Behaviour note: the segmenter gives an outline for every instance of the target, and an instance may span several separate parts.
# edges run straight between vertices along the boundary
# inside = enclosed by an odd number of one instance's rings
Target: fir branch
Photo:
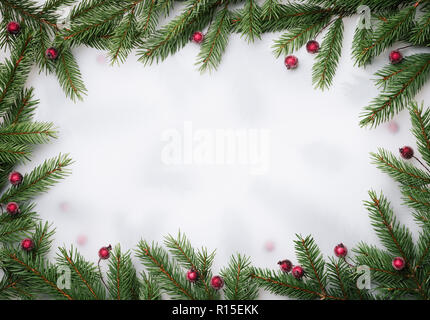
[[[253,300],[257,298],[258,292],[257,286],[255,282],[251,280],[252,271],[250,262],[249,258],[241,256],[239,253],[237,256],[232,256],[230,260],[229,266],[221,271],[221,274],[225,282],[225,286],[224,293],[225,297],[230,300]]]
[[[55,229],[51,228],[51,225],[46,222],[44,223],[40,222],[36,225],[32,238],[34,242],[34,247],[32,251],[33,255],[43,256],[47,255],[51,248],[52,243],[53,239],[52,239],[55,233]]]
[[[139,286],[135,269],[130,258],[130,252],[122,253],[119,245],[113,249],[112,256],[109,260],[109,264],[108,279],[107,283],[110,296],[114,299],[121,300],[131,300],[138,299],[139,293]]]
[[[35,108],[39,102],[38,100],[34,100],[33,93],[33,89],[23,89],[20,93],[16,98],[15,102],[10,106],[3,118],[3,127],[31,121],[34,113]]]
[[[420,90],[428,79],[430,68],[430,54],[417,54],[407,58],[402,64],[395,67],[387,67],[378,74],[383,77],[382,81],[386,82],[386,89],[376,98],[372,102],[361,115],[362,119],[360,123],[361,126],[375,126],[384,121],[388,121],[393,115],[401,111],[415,96]]]
[[[1,69],[0,84],[0,114],[6,113],[7,107],[15,102],[16,95],[20,93],[27,78],[32,64],[31,48],[33,36],[30,34],[22,35],[16,49],[12,51],[10,59],[7,59]]]
[[[79,67],[74,57],[69,48],[63,48],[58,59],[55,63],[55,70],[58,80],[66,95],[75,101],[77,99],[82,100],[87,91],[83,82]]]
[[[369,216],[372,222],[372,225],[378,237],[388,251],[394,256],[401,256],[409,266],[415,255],[414,245],[412,239],[412,235],[408,229],[398,223],[395,217],[388,201],[382,194],[378,197],[375,192],[371,191],[368,193],[372,201],[365,201],[364,203],[366,208],[369,212]]]
[[[69,169],[67,168],[72,162],[68,155],[61,155],[46,161],[41,165],[37,167],[29,174],[24,174],[23,183],[16,187],[10,188],[4,192],[0,199],[0,203],[6,203],[12,201],[18,202],[18,203],[27,201],[39,194],[47,191],[47,189],[62,179],[70,173]]]
[[[14,163],[25,160],[29,160],[29,156],[31,152],[31,146],[27,145],[18,144],[10,142],[1,142],[0,140],[0,162],[10,163]]]
[[[315,36],[328,22],[328,18],[326,16],[321,20],[316,20],[309,25],[303,25],[289,29],[289,31],[281,36],[277,41],[276,39],[273,47],[275,56],[278,57],[283,54],[287,55],[299,49]]]
[[[379,25],[375,31],[371,45],[363,49],[361,53],[355,56],[356,62],[359,66],[363,66],[371,62],[372,58],[373,58],[381,53],[396,41],[401,39],[410,31],[413,26],[413,21],[416,11],[416,7],[414,6],[403,9],[397,14],[388,18],[386,23],[379,24]]]
[[[317,62],[314,64],[312,77],[313,83],[317,88],[324,89],[329,87],[332,83],[337,67],[340,58],[342,47],[343,35],[344,27],[342,17],[339,17],[333,24],[324,38],[321,48],[316,58]]]
[[[153,277],[150,275],[148,275],[144,272],[141,273],[142,280],[141,293],[140,297],[144,300],[161,300],[161,294],[160,289],[158,285],[157,279]]]
[[[295,279],[291,274],[281,273],[280,271],[276,272],[276,273],[270,270],[258,269],[253,268],[252,278],[257,282],[259,286],[272,293],[276,295],[288,296],[288,297],[300,299],[321,299],[322,297],[321,293],[316,290],[305,282]]]
[[[70,29],[65,32],[63,36],[63,39],[68,42],[71,47],[75,46],[79,44],[82,44],[97,48],[101,47],[100,39],[104,36],[112,34],[115,30],[115,28],[122,20],[124,15],[134,9],[137,5],[145,0],[137,0],[133,2],[130,0],[126,0],[124,3],[110,2],[93,8],[91,12],[92,18],[89,20],[83,19],[83,21],[75,21]]]
[[[31,231],[35,229],[37,219],[36,218],[37,216],[33,209],[34,209],[34,205],[22,205],[20,208],[20,214],[16,217],[12,217],[6,214],[0,215],[0,242],[6,244],[16,242],[22,240],[23,236],[28,236]]]
[[[64,248],[59,248],[60,252],[57,257],[57,262],[60,266],[67,267],[71,272],[71,282],[73,280],[74,294],[79,296],[79,299],[89,299],[102,300],[106,298],[105,289],[102,284],[96,266],[92,263],[88,262],[79,254],[77,250],[72,247],[69,251]]]
[[[320,293],[322,297],[327,296],[326,287],[326,276],[324,271],[325,267],[325,263],[319,249],[312,238],[309,236],[304,238],[299,235],[297,235],[298,240],[295,241],[295,248],[297,256],[299,261],[305,269],[306,275],[309,279],[308,282],[314,282],[316,287],[319,287]]]
[[[0,7],[14,17],[16,21],[23,19],[31,26],[34,28],[38,26],[41,23],[49,27],[54,30],[59,30],[57,26],[55,21],[55,17],[46,14],[42,14],[41,9],[36,3],[30,0],[0,0]]]
[[[167,24],[157,31],[143,43],[142,47],[138,52],[139,60],[145,64],[151,64],[155,61],[161,61],[165,59],[170,55],[173,54],[188,43],[192,33],[196,30],[202,30],[205,25],[207,25],[212,16],[214,0],[188,0],[187,6],[183,12]]]
[[[200,64],[199,70],[203,72],[207,70],[216,70],[221,61],[222,56],[227,46],[229,37],[231,30],[231,13],[228,9],[229,1],[226,1],[223,9],[216,14],[213,22],[209,28],[203,43],[202,44],[198,58],[197,64]]]
[[[157,278],[160,284],[160,288],[166,293],[173,298],[194,300],[196,299],[190,284],[185,278],[184,273],[175,262],[169,259],[166,251],[154,243],[151,247],[146,241],[140,241],[138,245],[137,255],[152,276]]]
[[[214,289],[210,287],[209,283],[210,279],[208,270],[209,271],[211,263],[210,258],[213,260],[213,256],[209,257],[207,254],[207,250],[203,249],[202,252],[196,252],[185,235],[180,232],[176,238],[170,235],[166,236],[164,243],[172,255],[180,265],[188,270],[195,270],[199,275],[199,279],[195,284],[195,294],[197,299],[212,299],[216,294]]]
[[[409,37],[410,42],[416,45],[423,45],[427,46],[429,42],[430,38],[430,12],[426,12],[419,20],[412,29],[410,39]]]
[[[301,26],[308,26],[315,23],[315,21],[321,21],[330,18],[333,13],[331,8],[321,8],[321,7],[304,3],[290,3],[286,4],[273,5],[276,8],[272,15],[264,17],[262,22],[262,31],[266,32],[283,31],[287,29],[295,28]],[[262,14],[264,16],[264,4]]]
[[[131,51],[137,44],[137,39],[138,29],[137,22],[135,14],[135,8],[133,8],[129,14],[125,17],[117,27],[110,41],[110,45],[109,52],[111,59],[112,64],[116,62],[124,62]]]
[[[424,161],[428,164],[430,164],[430,109],[424,110],[423,106],[419,107],[416,103],[411,103],[410,114],[412,125],[412,131],[417,141],[419,151],[422,156]]]
[[[423,171],[404,161],[399,160],[391,153],[380,148],[378,153],[371,153],[372,158],[375,165],[384,172],[390,175],[393,179],[402,184],[410,186],[422,186],[430,183],[430,175],[426,172]]]
[[[60,299],[75,300],[67,289],[60,288],[57,284],[58,276],[56,267],[45,260],[38,257],[34,258],[26,253],[20,254],[22,253],[15,252],[8,250],[2,250],[0,254],[3,267],[7,267],[8,271],[19,277],[23,277],[26,281],[31,282],[33,292],[50,295]]]
[[[241,18],[237,25],[237,31],[249,42],[254,42],[255,39],[260,39],[262,31],[261,22],[261,9],[255,1],[256,0],[246,0],[245,6],[242,10]]]
[[[0,142],[8,143],[21,144],[40,144],[47,143],[52,138],[56,138],[56,131],[53,130],[53,123],[33,122],[23,122],[14,125],[14,124],[0,128]]]
[[[138,24],[138,29],[142,38],[146,38],[154,32],[158,24],[159,18],[161,13],[164,12],[167,14],[171,4],[171,0],[160,1],[152,0],[144,1],[141,11],[139,14],[140,20]]]

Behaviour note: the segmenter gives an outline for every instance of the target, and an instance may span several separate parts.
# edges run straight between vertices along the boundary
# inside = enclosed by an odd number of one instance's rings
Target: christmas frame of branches
[[[0,66],[0,200],[2,213],[0,217],[0,266],[2,273],[0,284],[0,299],[9,299],[160,299],[167,296],[174,299],[257,299],[260,288],[279,295],[300,299],[428,299],[430,294],[430,232],[430,170],[430,111],[411,101],[428,76],[429,54],[420,54],[404,58],[398,49],[389,55],[393,63],[379,72],[383,91],[363,119],[362,124],[377,125],[402,109],[409,109],[420,158],[407,146],[400,148],[400,158],[383,149],[371,156],[378,167],[399,183],[406,205],[410,207],[420,230],[414,243],[411,231],[397,221],[388,200],[382,195],[371,191],[365,204],[374,230],[381,242],[382,248],[361,243],[350,251],[341,243],[334,248],[334,257],[324,258],[312,237],[297,236],[295,243],[296,263],[286,259],[279,261],[278,271],[253,267],[249,257],[234,253],[227,265],[215,274],[212,269],[215,253],[204,248],[194,249],[185,235],[167,236],[163,245],[141,241],[133,251],[123,251],[119,245],[101,247],[95,261],[88,261],[74,248],[59,248],[55,262],[47,258],[54,232],[50,224],[41,221],[34,209],[34,198],[70,173],[71,160],[66,154],[48,160],[25,175],[13,170],[21,162],[30,160],[33,146],[46,143],[57,136],[53,124],[33,121],[33,114],[38,102],[33,96],[32,89],[25,89],[27,76],[34,65],[48,72],[55,72],[66,94],[73,98],[81,98],[86,91],[71,51],[73,47],[81,44],[109,50],[113,61],[123,61],[133,48],[137,48],[142,60],[147,63],[162,60],[190,41],[201,42],[200,64],[203,70],[217,67],[230,32],[241,32],[250,42],[265,32],[288,29],[281,46],[274,46],[286,54],[307,43],[308,51],[318,52],[313,79],[320,79],[322,67],[325,80],[315,82],[318,87],[326,87],[331,83],[340,53],[337,49],[343,28],[342,18],[355,14],[357,5],[364,3],[371,8],[376,22],[375,30],[357,29],[353,50],[358,63],[363,66],[398,40],[419,45],[425,44],[429,36],[429,14],[426,1],[333,1],[315,0],[304,3],[283,4],[267,0],[260,9],[252,0],[245,1],[245,7],[233,10],[229,8],[230,2],[222,1],[188,0],[181,14],[157,30],[158,18],[170,12],[173,1],[135,1],[85,0],[74,6],[70,14],[71,26],[63,29],[57,25],[59,7],[73,5],[73,0],[49,0],[42,7],[29,0],[0,0],[1,23],[0,42],[10,50],[10,56]],[[359,266],[368,266],[372,287],[360,282]],[[70,286],[63,282],[61,271],[67,268],[70,272]],[[321,46],[315,40],[321,31],[328,28]],[[134,256],[145,270],[137,274]],[[418,20],[412,18],[419,8],[425,15]],[[195,34],[196,30],[202,30],[209,24],[207,34]],[[289,57],[290,68],[295,66],[297,59]],[[107,263],[107,272],[101,272],[100,263]],[[309,29],[318,20],[320,30]]]

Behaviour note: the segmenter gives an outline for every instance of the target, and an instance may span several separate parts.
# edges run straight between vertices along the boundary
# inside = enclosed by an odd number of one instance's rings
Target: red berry
[[[278,264],[279,265],[281,270],[286,273],[290,272],[292,268],[292,264],[291,261],[287,260],[282,260],[284,261],[279,261]]]
[[[392,64],[396,64],[400,63],[403,59],[403,56],[400,51],[396,50],[395,50],[391,52],[389,56],[389,59]]]
[[[302,267],[300,266],[297,266],[293,267],[292,271],[292,275],[297,279],[301,279],[304,275],[304,271]]]
[[[343,258],[347,255],[348,251],[346,247],[341,243],[334,248],[334,252],[337,257]]]
[[[34,247],[34,243],[32,239],[28,238],[27,238],[21,241],[21,248],[26,251],[31,251]]]
[[[395,270],[400,271],[404,269],[405,265],[405,261],[404,259],[400,257],[397,257],[392,260],[392,265]]]
[[[211,285],[214,289],[218,290],[222,288],[224,285],[224,280],[219,276],[214,276],[211,280]]]
[[[191,39],[192,39],[192,41],[199,44],[204,40],[204,36],[202,32],[198,31],[196,32],[194,32]]]
[[[19,207],[19,205],[15,202],[11,202],[7,204],[6,209],[9,214],[13,216],[19,213],[20,212]]]
[[[21,184],[23,179],[23,177],[20,173],[15,171],[15,172],[10,173],[9,178],[9,182],[13,185],[15,186]]]
[[[199,277],[198,272],[196,270],[192,269],[190,269],[189,271],[188,269],[187,276],[187,280],[193,283],[197,281]]]
[[[320,44],[316,41],[314,40],[312,40],[307,43],[306,48],[308,52],[309,53],[314,54],[318,52],[320,48]]]
[[[106,260],[107,259],[110,257],[110,251],[112,248],[110,244],[108,247],[103,247],[99,250],[98,254],[100,259]]]
[[[285,65],[287,68],[288,69],[293,69],[297,68],[298,64],[298,58],[296,56],[290,55],[285,58]]]
[[[410,159],[414,156],[414,151],[411,147],[407,146],[404,147],[399,149],[400,154],[402,158],[409,160]]]
[[[47,59],[52,60],[52,61],[57,59],[59,54],[58,55],[58,50],[56,48],[52,47],[46,50],[46,55]]]
[[[7,30],[9,34],[15,35],[19,33],[21,29],[20,24],[18,22],[12,21],[13,22],[9,22],[7,26]]]

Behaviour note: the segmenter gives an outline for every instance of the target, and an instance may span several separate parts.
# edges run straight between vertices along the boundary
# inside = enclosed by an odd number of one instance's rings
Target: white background
[[[68,152],[74,160],[72,175],[37,200],[37,209],[42,218],[54,222],[57,231],[53,246],[76,245],[88,260],[96,262],[98,249],[103,245],[121,243],[123,248],[133,249],[140,239],[162,241],[164,235],[184,231],[195,246],[218,250],[214,273],[226,264],[231,253],[239,252],[251,256],[255,266],[277,268],[276,262],[287,257],[296,263],[293,242],[296,233],[304,235],[312,234],[325,254],[332,254],[333,247],[340,242],[351,248],[361,241],[377,243],[362,201],[368,199],[367,190],[383,191],[393,204],[400,221],[414,227],[410,211],[401,205],[400,194],[395,183],[371,164],[369,153],[380,147],[396,152],[403,145],[415,145],[406,111],[394,118],[400,129],[395,134],[386,123],[373,130],[359,128],[359,114],[378,92],[371,80],[374,72],[387,63],[386,52],[366,69],[355,68],[349,54],[356,19],[345,19],[346,24],[343,54],[333,88],[324,92],[314,90],[311,83],[311,70],[314,57],[303,50],[296,53],[301,62],[298,70],[288,71],[283,64],[283,58],[275,59],[271,50],[272,42],[279,34],[268,34],[250,46],[236,34],[231,36],[227,51],[217,73],[200,75],[194,63],[200,47],[192,43],[160,65],[144,67],[133,54],[124,66],[112,67],[101,51],[85,48],[74,49],[89,94],[83,102],[73,103],[65,97],[54,76],[39,75],[35,69],[27,83],[34,86],[36,97],[41,100],[36,116],[37,120],[54,122],[60,131],[59,139],[49,145],[38,148],[33,161],[22,168],[24,173],[47,158]],[[246,167],[234,166],[204,166],[168,167],[161,162],[162,134],[167,129],[182,129],[184,121],[192,121],[194,127],[201,129],[266,129],[271,131],[271,170],[264,175],[250,175]],[[418,101],[430,99],[428,90],[417,97]],[[275,248],[272,252],[265,249],[266,242],[272,242]],[[77,238],[88,237],[86,244],[77,245]]]

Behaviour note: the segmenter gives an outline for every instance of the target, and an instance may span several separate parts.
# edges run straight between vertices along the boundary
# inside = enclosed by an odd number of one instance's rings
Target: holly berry
[[[191,38],[192,41],[198,44],[199,44],[204,40],[204,36],[202,32],[198,31],[194,32]]]
[[[404,259],[400,257],[397,257],[392,260],[392,265],[395,270],[400,271],[404,269],[405,267],[405,261]]]
[[[59,54],[57,49],[53,47],[51,47],[47,49],[45,54],[47,58],[48,59],[53,61],[57,59]]]
[[[399,150],[401,157],[408,160],[412,158],[414,155],[414,151],[411,147],[407,146],[405,146],[399,149]]]
[[[392,64],[397,64],[403,61],[403,56],[400,51],[396,50],[395,50],[391,52],[389,56],[389,59]]]
[[[23,179],[23,177],[19,172],[13,171],[15,172],[10,173],[9,177],[9,181],[12,185],[16,186],[22,183]]]
[[[6,207],[6,211],[12,216],[16,215],[17,214],[20,212],[19,207],[19,205],[15,202],[9,202]]]
[[[315,40],[311,40],[306,44],[306,48],[308,53],[314,54],[318,52],[320,48],[320,44],[316,41]]]
[[[34,247],[34,243],[32,239],[28,238],[27,238],[21,241],[21,248],[26,251],[31,251]]]
[[[337,257],[343,258],[347,255],[348,251],[346,247],[341,243],[334,248],[334,252]]]
[[[292,55],[286,57],[284,63],[285,61],[285,67],[286,65],[287,69],[293,69],[297,68],[298,64],[298,58],[296,56]]]
[[[7,30],[9,34],[15,35],[19,33],[21,29],[21,27],[19,23],[14,21],[12,21],[7,24]]]
[[[222,277],[218,276],[214,276],[211,280],[210,285],[216,290],[217,290],[221,289],[224,285],[224,281]]]
[[[292,270],[292,275],[297,279],[301,279],[304,275],[304,269],[300,266],[294,266]]]
[[[291,261],[287,260],[282,260],[284,261],[279,261],[278,264],[279,265],[281,270],[286,273],[290,272],[292,268],[292,264]]]
[[[198,272],[196,270],[192,269],[191,269],[187,271],[187,280],[193,283],[197,281],[199,277]]]
[[[110,252],[112,248],[110,244],[108,247],[103,247],[99,250],[98,254],[100,259],[105,260],[109,258],[110,256]]]

